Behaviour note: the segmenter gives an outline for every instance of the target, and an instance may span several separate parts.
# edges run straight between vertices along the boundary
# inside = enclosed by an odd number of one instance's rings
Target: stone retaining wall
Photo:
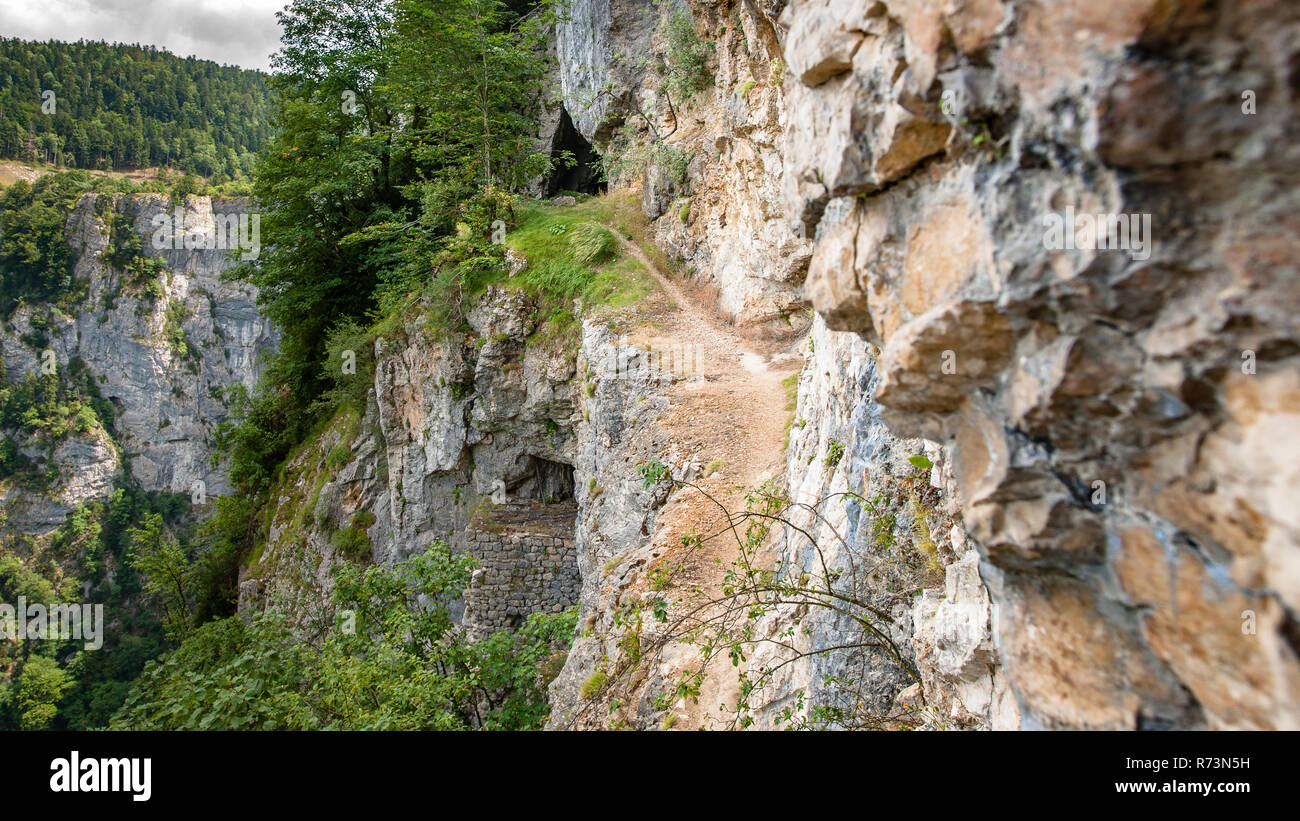
[[[473,632],[488,633],[518,626],[528,614],[536,612],[557,613],[578,602],[580,583],[573,533],[576,504],[525,504],[486,505],[469,527],[466,544],[481,566],[473,573],[466,597],[465,623]]]

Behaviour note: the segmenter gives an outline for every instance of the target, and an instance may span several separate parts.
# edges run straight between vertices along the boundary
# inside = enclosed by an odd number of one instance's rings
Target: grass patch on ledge
[[[448,332],[467,332],[463,317],[491,286],[522,290],[535,302],[537,327],[528,344],[577,346],[579,340],[575,301],[580,301],[582,314],[616,312],[630,307],[656,290],[655,280],[632,255],[626,253],[619,236],[637,245],[657,265],[665,266],[662,253],[646,236],[647,227],[634,190],[588,197],[573,205],[556,205],[547,201],[525,200],[514,205],[514,226],[505,236],[504,247],[526,259],[526,267],[512,276],[508,271],[509,260],[498,257],[499,247],[477,252],[470,246],[452,243],[437,262],[438,274],[408,294],[401,304],[382,312],[373,312],[369,338],[399,338],[408,323],[424,324],[428,332],[438,337]]]
[[[526,258],[528,267],[512,277],[507,276],[488,283],[522,289],[537,301],[540,323],[529,343],[544,343],[572,336],[577,328],[573,300],[581,300],[584,311],[596,308],[614,312],[635,304],[654,290],[654,280],[634,258],[625,253],[611,231],[623,231],[628,207],[632,204],[624,193],[594,197],[572,206],[556,206],[531,202],[517,209],[518,226],[506,236],[507,247]]]

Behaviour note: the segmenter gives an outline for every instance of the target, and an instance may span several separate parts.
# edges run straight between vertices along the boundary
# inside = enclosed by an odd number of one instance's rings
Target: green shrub
[[[328,387],[317,401],[314,409],[324,414],[343,407],[363,410],[374,376],[373,339],[371,333],[363,324],[354,319],[346,318],[334,325],[327,334],[325,343],[326,359],[322,369],[322,374]]]
[[[330,469],[335,470],[347,464],[350,460],[352,456],[351,448],[346,444],[340,444],[331,450],[326,459],[326,464]]]
[[[351,560],[358,561],[369,556],[371,548],[371,541],[363,528],[353,525],[335,532],[333,539],[334,546],[342,555]]]
[[[164,337],[173,355],[178,361],[183,362],[192,373],[199,373],[202,356],[197,345],[190,341],[183,327],[183,321],[187,318],[188,312],[182,302],[171,302],[167,307],[165,314]]]
[[[271,611],[245,621],[237,616],[203,625],[190,633],[179,648],[145,669],[111,723],[114,729],[324,729],[363,730],[540,729],[549,713],[545,687],[558,672],[575,631],[577,608],[557,614],[531,614],[515,631],[501,631],[473,642],[456,628],[447,606],[465,589],[474,561],[438,542],[426,552],[391,567],[346,564],[335,569],[332,607],[352,613],[356,630],[332,629],[327,619],[316,641],[301,640],[284,617]]]
[[[368,510],[359,510],[354,513],[351,518],[351,523],[353,527],[358,527],[366,530],[376,522],[376,517],[374,513]]]
[[[708,67],[708,60],[714,48],[714,43],[704,40],[696,33],[690,13],[681,9],[670,13],[666,21],[666,33],[668,44],[666,55],[666,75],[665,84],[671,94],[681,101],[687,101],[697,93],[712,85],[713,79]]]
[[[0,479],[8,478],[16,473],[28,470],[33,466],[31,460],[19,450],[14,440],[5,436],[0,442]]]
[[[190,174],[185,174],[174,184],[169,193],[173,204],[182,204],[188,195],[201,195],[206,193],[206,187],[201,180]]]
[[[669,178],[679,185],[683,185],[687,180],[689,165],[694,153],[677,148],[662,141],[655,143],[650,154],[651,160],[657,165],[664,169]]]
[[[47,175],[30,184],[21,180],[0,192],[0,317],[7,318],[20,301],[33,302],[57,298],[72,289],[74,256],[65,236],[66,221],[77,199],[95,185],[87,172],[81,171]]]
[[[648,586],[650,590],[658,592],[667,589],[671,584],[671,574],[662,568],[656,568],[648,575]]]
[[[666,479],[671,479],[669,468],[660,460],[656,458],[638,466],[637,470],[643,481],[643,486],[646,490]]]
[[[836,467],[841,461],[844,451],[844,445],[832,439],[828,445],[828,453],[824,460],[826,465],[832,468]]]

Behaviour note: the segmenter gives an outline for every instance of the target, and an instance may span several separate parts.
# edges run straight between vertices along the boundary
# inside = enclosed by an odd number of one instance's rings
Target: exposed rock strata
[[[305,617],[328,602],[332,569],[347,558],[339,552],[337,534],[360,523],[367,540],[364,555],[349,558],[390,563],[427,550],[437,539],[476,555],[482,567],[456,614],[477,630],[513,626],[520,617],[536,610],[557,611],[575,602],[578,567],[565,539],[572,539],[574,508],[537,476],[535,459],[562,469],[575,463],[573,352],[524,344],[535,329],[534,306],[518,291],[492,288],[468,317],[471,334],[437,334],[419,309],[392,334],[376,342],[374,379],[362,416],[342,414],[290,461],[277,493],[266,547],[241,574],[240,609],[249,610],[276,604]],[[514,502],[522,514],[502,519],[493,509]],[[488,589],[507,594],[504,602],[485,594]],[[532,503],[539,507],[535,523],[527,513]]]

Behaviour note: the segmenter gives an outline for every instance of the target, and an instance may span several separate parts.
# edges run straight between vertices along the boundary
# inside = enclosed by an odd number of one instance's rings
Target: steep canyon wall
[[[800,332],[802,299],[816,311],[784,479],[792,495],[818,498],[836,489],[897,499],[913,491],[911,455],[927,454],[922,539],[900,507],[889,526],[934,551],[943,567],[896,619],[923,681],[881,680],[868,688],[880,705],[924,698],[934,725],[1108,728],[1295,728],[1300,721],[1297,646],[1297,397],[1296,101],[1300,92],[1299,9],[1285,2],[907,2],[690,3],[695,30],[714,43],[715,85],[668,113],[655,67],[629,68],[616,55],[664,51],[663,34],[637,21],[645,11],[597,0],[561,37],[560,60],[601,66],[623,98],[594,105],[573,120],[604,151],[618,150],[610,135],[648,110],[658,122],[638,129],[643,140],[659,137],[688,161],[680,176],[653,160],[643,171],[646,210],[660,244],[717,287],[719,305],[741,324],[766,325],[783,316]],[[793,666],[768,699],[773,708],[857,663],[851,653],[830,652]],[[844,626],[816,614],[800,614],[809,646],[833,647]],[[826,518],[849,548],[864,529],[864,510],[849,503]],[[1075,232],[1076,215],[1099,215],[1123,248]],[[807,560],[800,536],[781,548],[792,568]],[[579,73],[569,73],[565,105],[582,108]],[[610,613],[617,603],[584,596],[584,613]],[[829,473],[823,457],[832,441],[846,454]],[[556,683],[572,690],[596,661]]]
[[[27,374],[61,373],[82,367],[100,395],[113,405],[111,437],[99,420],[82,433],[63,440],[47,456],[60,474],[48,493],[32,493],[11,484],[4,493],[11,524],[28,533],[40,534],[56,528],[79,503],[106,497],[129,464],[128,480],[145,490],[183,493],[198,498],[228,493],[225,471],[211,462],[215,429],[227,417],[232,388],[253,389],[260,370],[261,355],[275,347],[279,334],[258,311],[253,287],[220,279],[239,260],[215,241],[218,220],[247,213],[248,201],[190,196],[179,210],[193,247],[154,248],[155,216],[175,220],[177,205],[160,195],[86,196],[80,200],[67,222],[67,237],[75,256],[74,277],[86,285],[77,305],[25,305],[18,308],[0,334],[0,350],[8,379],[19,382]],[[144,281],[107,263],[100,257],[111,244],[109,218],[116,212],[141,238],[145,255],[162,263],[158,273]],[[46,454],[34,442],[29,455],[45,464]]]

